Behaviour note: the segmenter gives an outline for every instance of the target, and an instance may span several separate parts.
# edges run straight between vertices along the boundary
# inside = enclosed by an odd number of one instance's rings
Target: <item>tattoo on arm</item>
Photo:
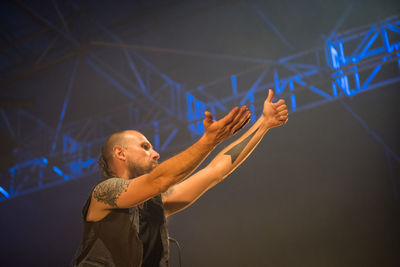
[[[97,185],[93,191],[93,195],[96,200],[100,202],[102,202],[116,208],[118,207],[116,203],[116,201],[121,194],[121,193],[126,192],[131,180],[127,180],[118,178],[111,178]]]
[[[230,155],[232,164],[234,163],[240,154],[258,130],[259,128],[256,129],[256,130],[247,137],[237,144],[231,148],[231,149],[224,153],[226,155]]]

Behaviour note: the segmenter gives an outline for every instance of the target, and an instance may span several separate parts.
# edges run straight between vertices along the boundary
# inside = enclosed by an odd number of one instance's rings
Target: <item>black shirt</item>
[[[133,223],[135,217],[139,217],[139,212],[137,207],[126,209],[113,209],[106,217],[99,221],[93,222],[86,221],[86,217],[91,198],[89,197],[83,209],[84,229],[83,237],[81,245],[77,252],[73,261],[73,265],[81,267],[86,266],[100,266],[137,267],[141,266],[142,255],[142,246],[141,241],[138,236],[136,228]]]
[[[163,248],[160,232],[160,228],[163,224],[165,219],[160,195],[149,200],[143,204],[143,208],[139,209],[140,220],[139,225],[139,237],[142,242],[143,246],[143,260],[142,267],[150,267],[159,266],[160,261],[162,256]]]

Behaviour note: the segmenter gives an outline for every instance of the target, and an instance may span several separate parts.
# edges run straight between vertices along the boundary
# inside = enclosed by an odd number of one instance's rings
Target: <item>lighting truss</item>
[[[274,89],[277,97],[285,99],[291,111],[299,111],[346,96],[350,97],[362,92],[400,81],[400,17],[392,17],[372,25],[368,25],[341,33],[331,35],[322,46],[274,61],[267,61],[252,71],[246,71],[233,76],[193,88],[187,92],[187,118],[193,132],[198,133],[202,131],[201,123],[197,121],[203,116],[204,110],[209,109],[218,114],[230,107],[239,104],[248,104],[255,113],[259,114],[268,88]]]
[[[400,17],[392,17],[375,24],[362,27],[341,33],[334,33],[319,47],[277,60],[257,60],[258,64],[255,68],[215,81],[192,88],[185,88],[154,67],[139,54],[125,46],[117,36],[98,23],[93,22],[96,27],[105,33],[116,45],[110,49],[119,50],[126,67],[118,70],[103,59],[101,55],[92,51],[79,60],[99,74],[100,77],[131,99],[130,104],[96,118],[85,119],[69,124],[63,125],[61,115],[58,129],[51,129],[39,120],[17,111],[19,120],[28,120],[38,126],[35,137],[26,140],[36,140],[32,143],[39,144],[39,136],[43,137],[44,147],[39,153],[31,154],[31,158],[22,160],[9,170],[10,183],[0,187],[0,198],[3,200],[44,188],[67,180],[91,175],[97,171],[95,163],[100,146],[110,132],[128,128],[135,128],[151,135],[155,148],[162,152],[174,153],[199,137],[203,130],[202,122],[204,111],[208,109],[218,117],[236,105],[248,105],[253,112],[253,122],[260,113],[268,88],[274,89],[278,98],[285,98],[292,113],[296,112],[400,81]],[[16,126],[24,122],[8,119],[17,116],[2,111],[2,122],[10,133],[16,134]],[[46,21],[42,21],[74,45],[80,46],[69,33]],[[398,155],[391,153],[391,157],[398,160]],[[165,98],[171,101],[165,104]],[[25,149],[29,151],[29,143]],[[54,140],[50,145],[48,140]],[[41,17],[35,13],[35,17]]]

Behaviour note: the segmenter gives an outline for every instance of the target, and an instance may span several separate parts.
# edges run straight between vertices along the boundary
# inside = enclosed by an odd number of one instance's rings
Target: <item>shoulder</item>
[[[120,178],[110,178],[100,183],[95,186],[92,193],[92,197],[97,201],[108,205],[114,208],[118,208],[117,207],[116,201],[120,195],[128,190],[128,187],[131,181],[132,180],[128,180]]]

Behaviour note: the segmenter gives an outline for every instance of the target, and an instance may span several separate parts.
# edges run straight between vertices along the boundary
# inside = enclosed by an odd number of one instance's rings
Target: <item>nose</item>
[[[159,153],[158,153],[154,150],[153,149],[152,159],[154,160],[158,160],[160,157]]]

